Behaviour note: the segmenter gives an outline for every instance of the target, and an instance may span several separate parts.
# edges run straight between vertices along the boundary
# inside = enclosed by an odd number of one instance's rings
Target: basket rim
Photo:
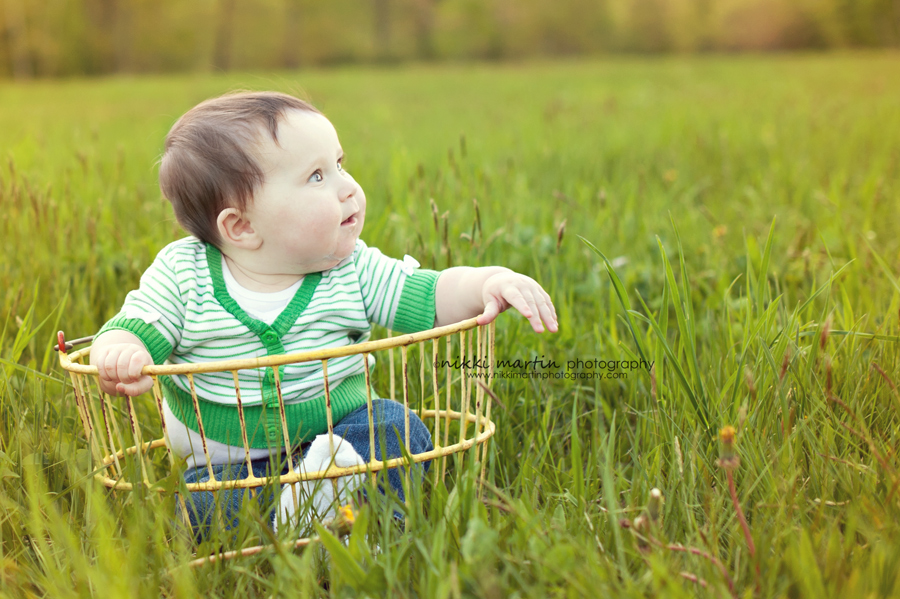
[[[441,338],[458,332],[470,330],[478,326],[478,316],[459,322],[418,332],[340,347],[253,358],[248,358],[184,364],[155,365],[145,366],[142,370],[142,374],[152,376],[194,374],[280,366],[285,364],[318,361],[402,347],[425,341]],[[90,354],[91,346],[69,353],[60,348],[58,353],[61,367],[66,371],[78,374],[98,375],[98,367],[76,362]]]
[[[464,420],[476,427],[472,436],[446,446],[437,445],[430,451],[382,460],[369,461],[364,464],[347,467],[338,467],[331,464],[324,470],[303,473],[293,472],[283,475],[276,475],[264,477],[249,476],[240,479],[220,480],[185,484],[187,491],[194,492],[256,488],[277,480],[279,484],[294,484],[300,482],[326,480],[348,475],[367,474],[437,459],[468,451],[473,447],[483,445],[497,433],[497,424],[482,414],[480,419],[477,414],[443,410],[423,410],[423,419],[432,419],[437,415],[453,421]],[[136,445],[116,451],[115,456],[120,459],[139,452],[145,455],[150,451],[165,446],[165,439],[161,438],[141,443],[140,448]],[[109,477],[102,471],[94,473],[94,478],[108,488],[126,491],[134,490],[135,483]],[[100,458],[102,469],[112,467],[115,459],[112,453]],[[148,488],[164,493],[168,488],[157,483],[148,484]],[[243,464],[245,460],[240,460],[236,464]]]

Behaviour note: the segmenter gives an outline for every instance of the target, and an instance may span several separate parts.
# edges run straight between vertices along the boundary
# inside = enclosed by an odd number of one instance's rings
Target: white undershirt
[[[223,255],[222,262],[223,276],[228,293],[247,314],[256,319],[271,325],[287,306],[302,283],[302,278],[287,289],[269,293],[248,290],[237,282],[227,265]],[[187,467],[192,468],[206,463],[201,436],[178,420],[169,407],[168,403],[164,402],[164,417],[172,452],[179,457],[187,458]],[[212,465],[241,463],[246,455],[242,447],[230,446],[207,438],[207,447]],[[258,449],[250,448],[250,460],[266,458],[269,454],[269,449]]]
[[[247,314],[256,319],[271,325],[287,306],[303,282],[303,278],[284,290],[273,292],[260,292],[248,290],[237,282],[227,265],[224,255],[222,261],[222,270],[226,288],[229,294]]]

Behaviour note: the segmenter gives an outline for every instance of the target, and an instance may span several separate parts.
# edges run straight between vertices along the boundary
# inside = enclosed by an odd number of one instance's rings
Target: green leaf
[[[686,286],[686,280],[682,278],[683,287],[680,293],[676,282],[672,268],[660,239],[656,237],[665,270],[675,309],[677,322],[683,345],[689,359],[688,364],[694,384],[690,391],[693,403],[699,405],[699,401],[706,404],[705,391],[702,382],[696,348],[696,344],[690,308],[690,291]],[[657,333],[665,343],[665,331],[656,327]],[[683,255],[680,254],[681,268],[685,269]],[[675,361],[675,353],[670,351],[670,360]],[[704,413],[709,410],[704,407]],[[678,368],[677,364],[672,364]]]
[[[315,528],[323,545],[331,556],[333,565],[339,573],[342,579],[348,583],[354,590],[358,590],[366,578],[366,573],[353,557],[343,543],[328,530],[316,521]]]
[[[611,422],[604,449],[604,464],[602,476],[602,488],[610,526],[615,540],[616,551],[620,574],[627,577],[629,572],[625,558],[625,553],[620,526],[618,521],[619,507],[617,502],[618,498],[612,464],[614,459],[616,428],[614,416]]]
[[[832,274],[829,278],[829,280],[821,286],[805,301],[797,309],[795,313],[799,318],[807,306],[825,290],[831,286],[831,285],[837,278],[853,261],[850,261]]]
[[[650,324],[654,332],[657,336],[667,356],[676,375],[676,378],[687,395],[696,415],[701,421],[707,431],[710,429],[710,424],[708,411],[705,405],[701,405],[684,371],[666,340],[665,335],[660,329],[657,323],[650,317],[646,317],[633,311],[634,315]]]
[[[637,346],[641,359],[647,360],[648,352],[644,349],[643,344],[636,332],[633,320],[630,315],[632,308],[624,287],[614,270],[611,263],[604,254],[589,241],[583,237],[578,237],[595,253],[603,260],[606,267],[608,275],[612,283],[616,294],[620,302],[626,313],[629,328]]]
[[[464,560],[469,564],[473,566],[485,563],[493,554],[498,541],[498,532],[493,529],[476,516],[468,521],[466,533],[461,541],[461,552]]]
[[[18,370],[22,372],[42,379],[51,382],[63,384],[66,382],[64,379],[51,376],[34,369],[0,357],[0,363],[12,370]]]
[[[368,505],[363,505],[359,512],[357,512],[356,517],[351,534],[349,538],[349,545],[348,549],[351,555],[354,560],[362,560],[369,552],[366,542],[366,537],[368,530],[368,515],[369,509]]]
[[[900,293],[900,281],[895,277],[887,263],[884,260],[871,246],[868,240],[864,238],[866,244],[877,262],[888,279],[896,290]]]
[[[758,309],[761,311],[763,307],[763,302],[767,288],[767,280],[768,268],[774,236],[775,222],[776,219],[773,217],[763,254],[760,270],[758,274],[757,287],[757,293]]]
[[[583,471],[584,465],[582,459],[581,442],[578,429],[578,417],[580,413],[577,391],[572,401],[571,433],[571,472],[573,487],[572,491],[580,503],[584,498],[584,478]]]

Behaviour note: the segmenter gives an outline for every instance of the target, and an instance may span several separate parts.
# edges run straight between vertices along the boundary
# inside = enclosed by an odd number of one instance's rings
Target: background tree
[[[34,73],[33,59],[29,43],[24,0],[3,0],[5,28],[5,35],[7,50],[13,77],[17,79],[27,79],[32,77]]]
[[[392,54],[391,45],[391,21],[390,0],[373,0],[373,5],[375,49],[377,59],[384,61],[390,59]]]
[[[671,42],[667,24],[668,16],[666,0],[632,0],[631,4],[629,33],[630,45],[634,50],[645,52],[660,52],[671,49]]]
[[[198,3],[178,0],[0,0],[0,76],[17,78],[197,70],[264,69],[370,61],[500,59],[556,55],[593,55],[611,52],[744,51],[900,46],[900,0],[555,0],[551,3],[541,0],[374,0],[361,11],[359,0],[331,0],[327,3],[304,0],[207,0]]]
[[[300,51],[302,44],[302,38],[301,25],[302,13],[301,0],[285,0],[284,15],[284,33],[282,53],[281,66],[288,69],[297,68],[300,64]]]
[[[235,0],[220,0],[218,4],[218,11],[213,56],[213,68],[222,71],[226,71],[230,70],[235,7]]]
[[[415,0],[414,7],[415,36],[417,53],[419,58],[432,59],[436,57],[434,41],[435,15],[435,9],[439,0]]]

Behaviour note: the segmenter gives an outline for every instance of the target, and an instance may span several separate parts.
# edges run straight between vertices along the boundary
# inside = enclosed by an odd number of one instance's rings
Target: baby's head
[[[160,187],[173,206],[177,220],[189,233],[215,246],[241,252],[262,250],[267,260],[302,262],[306,273],[329,268],[350,254],[362,228],[365,212],[365,196],[354,180],[342,168],[343,153],[333,126],[317,109],[302,100],[276,92],[241,92],[208,100],[191,109],[176,122],[166,139],[165,152],[160,164]]]

